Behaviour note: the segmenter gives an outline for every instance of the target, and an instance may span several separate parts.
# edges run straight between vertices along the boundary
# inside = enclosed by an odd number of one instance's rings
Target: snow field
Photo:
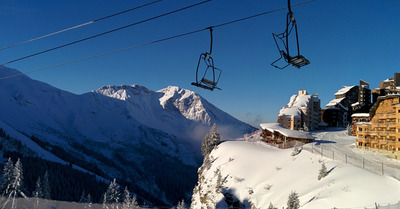
[[[224,204],[224,196],[220,193],[212,191],[216,189],[216,171],[219,167],[222,178],[222,191],[231,193],[249,208],[251,203],[257,208],[267,208],[270,202],[277,208],[286,207],[288,197],[291,191],[296,191],[299,195],[301,208],[358,208],[371,207],[376,203],[381,204],[396,203],[400,198],[400,182],[393,178],[369,172],[357,167],[325,158],[321,160],[319,156],[305,150],[296,156],[291,156],[292,149],[283,150],[254,143],[239,141],[228,141],[220,144],[211,154],[212,163],[209,170],[205,169],[203,173],[205,186],[201,184],[202,192],[212,194],[213,202],[218,203],[217,208],[222,208]],[[318,175],[323,160],[330,174],[318,181]],[[195,195],[193,208],[200,208]]]

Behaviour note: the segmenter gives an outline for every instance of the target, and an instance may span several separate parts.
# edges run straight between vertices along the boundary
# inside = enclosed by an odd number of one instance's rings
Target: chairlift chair
[[[278,59],[271,63],[271,65],[275,67],[275,68],[282,69],[286,68],[290,64],[294,66],[299,69],[304,66],[310,64],[310,61],[305,58],[304,56],[300,55],[300,51],[299,44],[297,26],[296,21],[294,17],[292,10],[291,12],[290,0],[288,0],[288,7],[289,11],[287,14],[286,29],[283,33],[277,34],[274,33],[272,34],[277,47],[279,51],[281,56]],[[297,44],[297,55],[293,56],[290,55],[289,45],[289,41],[288,40],[293,28],[295,29],[295,36]],[[288,64],[283,67],[278,67],[275,63],[282,59],[283,57],[284,59]],[[279,46],[278,40],[279,40],[283,43],[284,49],[283,51]]]
[[[209,28],[210,32],[211,39],[210,48],[210,52],[202,53],[200,55],[197,66],[196,71],[196,82],[192,82],[191,85],[192,85],[212,91],[215,89],[217,89],[221,90],[217,85],[221,75],[222,71],[214,66],[214,61],[212,57],[211,58],[213,40],[212,35],[212,29],[211,27]],[[206,67],[205,68],[204,73],[200,72],[199,73],[202,59],[204,62]],[[201,79],[198,78],[201,76]]]

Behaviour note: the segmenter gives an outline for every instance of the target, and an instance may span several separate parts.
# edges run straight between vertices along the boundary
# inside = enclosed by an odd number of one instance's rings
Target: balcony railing
[[[385,118],[391,117],[389,118],[396,117],[396,113],[395,111],[391,111],[389,112],[378,113],[375,115],[379,117],[377,118],[383,118],[387,117]]]
[[[373,123],[372,126],[379,127],[395,127],[396,125],[396,123],[394,122],[386,122],[382,123]]]

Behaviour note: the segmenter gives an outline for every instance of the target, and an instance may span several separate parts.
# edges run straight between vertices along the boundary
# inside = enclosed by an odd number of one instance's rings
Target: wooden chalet
[[[281,124],[277,123],[263,123],[265,124],[260,124],[262,131],[261,136],[265,142],[276,145],[280,148],[289,148],[307,143],[313,142],[314,141],[314,137],[308,132],[304,132],[295,130],[291,130],[284,127]]]

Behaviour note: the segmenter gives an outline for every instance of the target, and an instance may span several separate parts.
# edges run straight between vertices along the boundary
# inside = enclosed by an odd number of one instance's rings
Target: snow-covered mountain
[[[253,128],[222,111],[194,92],[174,86],[169,86],[156,92],[150,90],[145,87],[137,85],[123,85],[119,86],[105,86],[95,91],[102,95],[120,100],[125,101],[126,107],[130,115],[134,116],[135,120],[150,127],[174,134],[174,135],[194,140],[201,138],[208,132],[210,125],[216,122],[223,138],[235,138],[243,134],[252,130]]]
[[[191,91],[171,86],[156,92],[137,85],[105,86],[97,90],[80,95],[76,95],[56,88],[42,82],[33,80],[23,75],[0,81],[0,127],[13,137],[18,139],[24,144],[29,147],[34,144],[36,155],[53,161],[73,163],[95,173],[93,169],[84,166],[88,164],[94,165],[101,170],[105,178],[118,178],[123,179],[135,185],[138,190],[143,191],[155,199],[168,203],[182,198],[185,191],[189,191],[195,182],[197,166],[199,165],[200,141],[209,130],[211,125],[215,122],[220,129],[223,137],[237,137],[255,129],[251,126],[240,121],[212,105],[200,96]],[[20,73],[16,70],[0,66],[0,78]],[[181,191],[167,191],[168,187],[177,183],[181,183]],[[62,156],[58,153],[47,153],[61,148],[66,154]],[[223,131],[236,129],[235,133]],[[186,177],[188,181],[182,183],[181,179]],[[46,148],[37,147],[46,143]]]

